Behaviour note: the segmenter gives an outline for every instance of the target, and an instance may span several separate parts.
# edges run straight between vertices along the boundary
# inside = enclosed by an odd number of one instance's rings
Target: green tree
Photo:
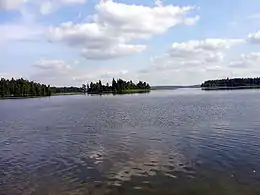
[[[82,87],[83,93],[86,94],[87,90],[87,88],[85,84],[83,84]]]
[[[117,83],[113,77],[112,84],[112,91],[115,92],[116,90]]]

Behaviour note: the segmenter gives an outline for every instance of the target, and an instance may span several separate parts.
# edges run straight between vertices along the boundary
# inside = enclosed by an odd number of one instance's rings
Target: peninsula
[[[202,90],[226,90],[245,89],[251,89],[260,88],[260,77],[256,78],[235,78],[231,79],[227,78],[228,79],[214,80],[209,80],[204,82],[201,86]]]
[[[43,84],[32,81],[26,80],[22,78],[18,79],[13,78],[9,80],[10,79],[1,78],[0,81],[0,98],[4,99],[9,98],[7,99],[25,98],[42,97],[56,95],[68,95],[79,94],[83,94],[84,92],[83,88],[73,87],[52,87],[48,85]]]

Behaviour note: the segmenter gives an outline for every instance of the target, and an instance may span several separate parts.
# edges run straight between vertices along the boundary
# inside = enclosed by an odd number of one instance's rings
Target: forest
[[[24,97],[43,96],[50,96],[51,94],[51,89],[49,85],[48,86],[43,84],[37,83],[32,81],[24,80],[23,78],[17,79],[16,80],[12,78],[11,80],[1,78],[0,83],[0,95],[2,98],[7,97]]]
[[[76,87],[71,87],[73,86],[69,87],[51,87],[51,90],[52,94],[71,94],[76,93],[74,94],[80,93],[84,93],[84,86],[85,86],[84,84],[82,88]]]
[[[250,88],[259,88],[260,86],[260,77],[256,78],[235,78],[231,79],[227,78],[228,79],[214,80],[210,80],[206,81],[201,85],[202,89],[206,89],[204,90],[211,89],[232,89]]]
[[[73,87],[50,87],[50,85],[41,84],[33,81],[29,81],[22,78],[18,79],[13,78],[10,80],[2,78],[1,77],[0,84],[0,96],[1,98],[20,97],[27,97],[46,96],[50,96],[54,94],[77,93],[83,93],[84,89],[83,88]]]
[[[82,87],[55,87],[27,80],[22,78],[16,79],[13,78],[9,80],[10,79],[0,78],[0,97],[3,98],[29,97],[33,97],[48,96],[55,95],[78,94],[82,94],[84,93],[93,94],[114,93],[112,94],[134,93],[138,93],[149,92],[151,87],[148,83],[140,81],[136,84],[131,81],[125,81],[121,79],[116,79],[118,80],[112,79],[112,85],[107,84],[103,85],[101,81],[95,83],[91,82],[91,83],[87,85],[83,84]]]
[[[105,85],[103,85],[101,81],[95,83],[91,82],[90,84],[87,84],[87,93],[89,94],[93,94],[112,93],[116,94],[129,93],[136,93],[149,92],[151,88],[149,84],[145,82],[140,81],[137,83],[136,84],[131,81],[125,81],[121,79],[116,79],[118,80],[113,79],[112,81],[112,85],[109,85],[108,83]]]

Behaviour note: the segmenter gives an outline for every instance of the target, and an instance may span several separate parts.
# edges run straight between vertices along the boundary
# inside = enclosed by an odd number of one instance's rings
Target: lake
[[[149,94],[123,95],[87,96],[82,95],[13,100],[0,100],[0,195],[59,195],[138,194],[207,195],[260,195],[260,90],[214,91],[202,91],[198,89],[181,89],[170,91],[154,91]]]

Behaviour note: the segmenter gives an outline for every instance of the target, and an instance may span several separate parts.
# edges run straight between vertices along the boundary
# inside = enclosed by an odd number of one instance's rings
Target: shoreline
[[[107,91],[97,92],[89,92],[86,94],[91,95],[102,95],[111,94],[118,95],[127,94],[131,94],[146,93],[150,93],[151,91],[152,90],[142,89],[132,89],[128,90],[124,90],[120,92]]]
[[[0,97],[0,100],[7,100],[24,99],[43,98],[58,96],[62,96],[77,95],[85,95],[84,93],[80,93],[72,92],[70,93],[55,93],[50,96],[12,96]],[[116,92],[116,93],[112,91],[105,91],[101,93],[93,92],[85,93],[88,95],[107,95],[112,94],[117,95],[132,94],[149,93],[152,91],[150,90],[140,89],[136,89],[134,90],[125,90],[121,92]]]
[[[260,89],[260,86],[239,86],[237,87],[202,87],[201,89],[206,91],[215,90],[235,90],[250,89]]]
[[[50,95],[52,96],[12,96],[0,97],[0,100],[6,100],[11,99],[9,100],[14,99],[12,100],[19,99],[27,99],[40,98],[44,98],[56,96],[60,96],[75,95],[85,95],[82,93],[56,93],[54,94]]]

